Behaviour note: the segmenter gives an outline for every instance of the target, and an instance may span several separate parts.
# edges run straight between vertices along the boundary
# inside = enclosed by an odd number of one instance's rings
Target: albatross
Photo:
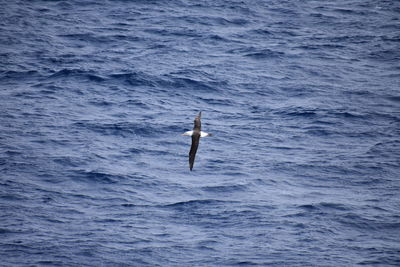
[[[188,131],[182,134],[184,136],[190,136],[192,137],[192,141],[191,148],[189,154],[189,163],[190,171],[192,171],[196,154],[199,145],[200,137],[212,136],[211,134],[201,131],[201,112],[199,112],[194,121],[194,127],[192,131]]]

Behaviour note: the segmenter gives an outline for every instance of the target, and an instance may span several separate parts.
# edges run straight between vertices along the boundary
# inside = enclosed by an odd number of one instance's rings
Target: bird
[[[201,113],[203,112],[199,112],[198,116],[195,117],[193,130],[183,133],[182,136],[191,136],[192,138],[192,142],[189,154],[189,165],[190,171],[192,171],[196,154],[199,145],[200,137],[212,136],[212,134],[201,131]]]

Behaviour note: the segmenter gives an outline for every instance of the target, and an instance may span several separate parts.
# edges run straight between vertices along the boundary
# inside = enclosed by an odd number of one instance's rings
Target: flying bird
[[[192,131],[188,131],[181,135],[186,136],[190,136],[192,137],[192,141],[191,148],[189,154],[189,163],[190,171],[192,171],[196,154],[199,145],[200,137],[212,136],[211,134],[204,132],[201,131],[201,112],[199,112],[194,121],[194,127]]]

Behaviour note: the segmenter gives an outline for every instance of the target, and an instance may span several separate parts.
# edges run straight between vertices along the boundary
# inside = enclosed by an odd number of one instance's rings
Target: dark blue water
[[[0,1],[0,266],[345,266],[400,266],[400,1],[347,0],[325,1],[199,1],[174,0],[170,1]],[[193,118],[202,110],[202,129],[215,135],[201,140],[193,172],[189,172],[188,157],[191,139],[180,134],[193,128]]]

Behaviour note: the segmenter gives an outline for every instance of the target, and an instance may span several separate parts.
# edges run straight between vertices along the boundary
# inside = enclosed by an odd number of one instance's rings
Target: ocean
[[[400,2],[363,0],[305,1],[248,0],[94,1],[58,0],[10,1],[0,0],[0,179],[0,266],[361,266],[400,266]],[[193,171],[189,170],[188,155],[192,139],[181,134],[193,128],[193,119],[202,111],[202,130],[214,135],[201,139]]]

